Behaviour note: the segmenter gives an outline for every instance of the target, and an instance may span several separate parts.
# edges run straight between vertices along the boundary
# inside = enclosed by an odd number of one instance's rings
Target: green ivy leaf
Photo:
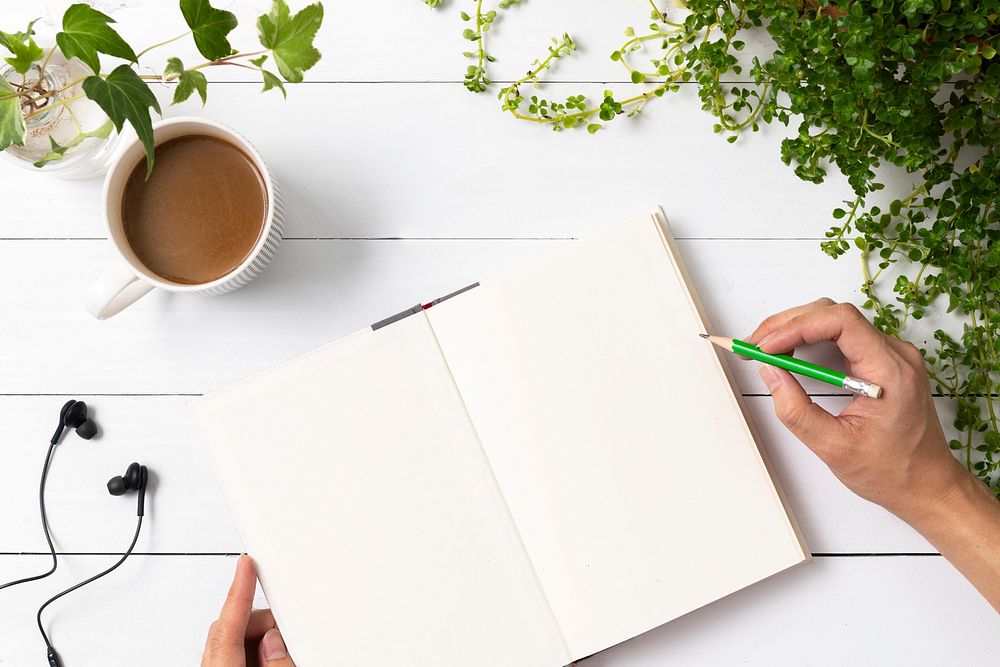
[[[197,70],[185,70],[182,62],[179,58],[173,57],[168,59],[167,65],[164,71],[164,78],[176,78],[178,82],[171,104],[177,104],[187,100],[196,90],[204,106],[207,100],[207,79],[203,73]]]
[[[283,82],[273,73],[264,69],[263,65],[269,56],[265,54],[248,61],[260,70],[264,84],[261,92],[265,92],[272,89],[279,89],[284,97],[287,99],[287,94]]]
[[[72,139],[64,145],[60,145],[51,135],[49,137],[51,149],[52,150],[32,165],[40,169],[51,162],[61,160],[64,156],[66,151],[78,145],[89,138],[104,138],[108,137],[114,125],[112,121],[108,120],[98,128],[92,131],[79,133]]]
[[[164,68],[163,77],[164,80],[171,80],[179,77],[185,70],[182,61],[176,57],[168,58],[166,67]]]
[[[76,57],[88,65],[95,74],[100,74],[100,63],[98,52],[135,62],[137,58],[133,50],[109,24],[116,21],[85,4],[74,4],[69,7],[63,16],[63,30],[56,35],[56,41],[63,54],[68,58]]]
[[[4,77],[0,77],[0,151],[11,145],[24,145],[24,139],[26,131],[25,120],[20,108],[20,98],[16,95],[16,91]]]
[[[187,24],[192,31],[195,43],[199,51],[206,59],[213,61],[231,55],[235,52],[227,38],[228,34],[236,27],[238,22],[236,16],[230,12],[212,7],[208,0],[180,0],[180,8]]]
[[[25,74],[34,62],[44,57],[44,50],[36,44],[32,37],[34,33],[33,26],[36,21],[32,21],[25,32],[19,32],[12,34],[0,31],[0,44],[12,53],[12,57],[4,58],[4,61],[11,65],[19,74]]]
[[[23,42],[36,34],[33,28],[34,24],[41,19],[35,19],[30,21],[25,31],[23,32],[17,32],[13,34],[14,38],[19,41]]]
[[[99,76],[89,76],[82,84],[83,90],[89,98],[99,105],[113,122],[117,130],[121,131],[126,120],[132,125],[145,149],[147,160],[147,178],[153,167],[154,149],[152,123],[149,109],[153,108],[160,114],[160,106],[151,89],[135,72],[130,66],[122,64],[110,73],[106,79]]]
[[[274,0],[270,14],[263,15],[258,18],[257,25],[261,44],[272,52],[274,60],[279,72],[287,82],[296,83],[303,81],[303,72],[309,69],[319,61],[321,54],[313,45],[313,40],[322,23],[323,15],[323,6],[317,3],[307,6],[292,17],[285,0]]]
[[[205,76],[202,72],[194,70],[187,70],[180,75],[177,88],[171,104],[176,104],[186,100],[196,89],[204,107],[207,100],[207,80]]]
[[[273,73],[263,69],[261,69],[263,80],[263,84],[262,92],[265,92],[273,88],[279,89],[284,97],[287,98],[287,94],[283,82]]]

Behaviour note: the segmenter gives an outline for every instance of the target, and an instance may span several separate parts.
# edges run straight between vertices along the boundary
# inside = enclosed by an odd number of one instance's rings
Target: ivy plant
[[[208,0],[179,0],[179,9],[189,30],[137,52],[113,29],[114,19],[83,3],[71,5],[63,15],[55,46],[47,54],[35,41],[34,21],[23,31],[9,33],[0,31],[0,46],[11,54],[3,60],[21,77],[0,77],[0,151],[11,145],[23,145],[26,132],[26,119],[58,106],[66,106],[85,96],[97,104],[108,115],[109,123],[85,133],[78,124],[78,134],[62,146],[50,137],[51,151],[35,164],[39,167],[62,158],[66,151],[90,137],[106,137],[113,127],[120,131],[126,122],[134,128],[146,151],[149,170],[154,164],[152,111],[161,113],[160,103],[150,87],[149,81],[176,82],[171,104],[183,102],[196,92],[203,104],[207,101],[208,82],[204,69],[225,66],[254,70],[261,78],[264,90],[277,89],[285,95],[285,83],[301,83],[304,73],[321,59],[312,43],[324,17],[321,3],[311,4],[293,15],[285,0],[274,0],[269,12],[256,19],[260,48],[238,52],[227,39],[238,23],[235,14],[213,7]],[[168,58],[161,74],[139,74],[150,70],[140,59],[153,50],[190,37],[205,61],[188,67],[177,57]],[[78,58],[91,72],[56,89],[47,89],[45,69],[57,49],[67,59]],[[112,57],[124,62],[105,72],[100,57]],[[79,85],[82,93],[66,97],[62,94]]]
[[[647,25],[626,29],[622,46],[610,54],[636,89],[626,96],[605,89],[591,101],[583,92],[552,100],[541,93],[543,75],[576,49],[568,32],[552,40],[544,56],[530,64],[525,75],[498,90],[502,110],[519,120],[560,130],[585,127],[591,134],[616,119],[640,114],[646,104],[688,84],[694,85],[716,132],[735,143],[740,133],[774,122],[795,129],[781,144],[780,157],[801,179],[820,184],[832,168],[846,176],[852,197],[832,210],[833,224],[820,248],[835,259],[856,248],[861,257],[861,290],[876,325],[891,335],[905,337],[912,323],[934,311],[960,318],[961,330],[956,336],[940,328],[926,341],[918,340],[935,392],[955,401],[954,429],[961,435],[949,444],[1000,498],[1000,209],[995,202],[1000,184],[1000,37],[1000,0],[690,0],[674,20],[651,0]],[[466,37],[480,45],[465,86],[477,93],[490,88],[483,37],[494,17],[478,3]],[[874,204],[872,195],[884,188],[879,168],[902,170],[914,183],[911,191],[885,205]],[[747,32],[765,30],[775,45],[767,57],[740,60]]]

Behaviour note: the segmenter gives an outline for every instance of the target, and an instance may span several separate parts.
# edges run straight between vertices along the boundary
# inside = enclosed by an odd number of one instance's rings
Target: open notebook
[[[661,214],[655,210],[496,277],[430,307],[419,307],[193,402],[193,416],[288,646],[299,667],[396,665],[558,667],[597,652],[808,559],[808,553],[763,457],[725,369],[713,348],[697,337],[706,327]]]

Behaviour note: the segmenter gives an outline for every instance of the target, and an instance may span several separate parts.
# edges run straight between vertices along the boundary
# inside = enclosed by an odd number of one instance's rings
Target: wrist
[[[943,483],[935,490],[890,510],[921,533],[929,537],[940,532],[955,521],[956,517],[966,516],[983,506],[983,502],[996,503],[995,499],[985,485],[968,472],[957,460],[943,478]]]

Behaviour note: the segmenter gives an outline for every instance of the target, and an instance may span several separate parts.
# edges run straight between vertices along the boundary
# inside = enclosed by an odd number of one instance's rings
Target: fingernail
[[[268,661],[279,660],[287,657],[287,651],[281,635],[277,628],[272,628],[262,637],[262,647],[264,658]]]
[[[759,341],[754,344],[758,347],[758,348],[763,349],[764,344],[773,336],[770,334],[766,336]]]
[[[759,369],[759,374],[763,381],[770,391],[773,391],[781,382],[779,374],[771,367],[763,364]]]

